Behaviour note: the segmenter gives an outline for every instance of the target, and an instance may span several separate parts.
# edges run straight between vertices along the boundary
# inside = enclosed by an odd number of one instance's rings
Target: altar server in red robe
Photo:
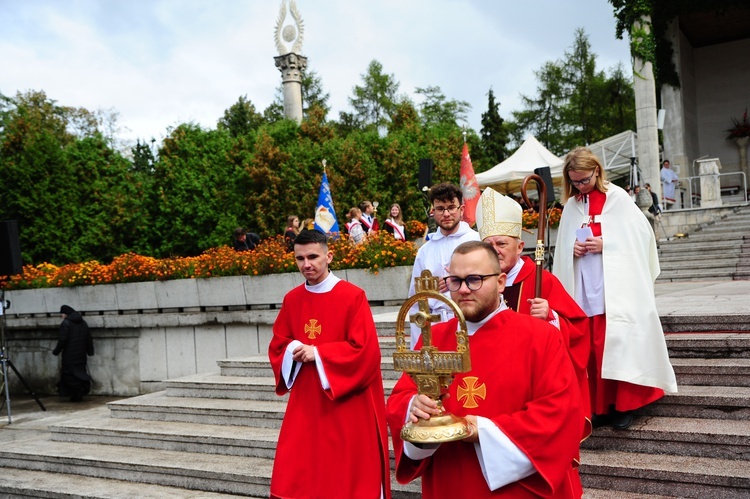
[[[334,276],[328,267],[334,255],[328,250],[326,236],[318,231],[303,230],[295,239],[294,250],[296,263],[306,282],[287,293],[273,328],[273,336],[269,348],[269,357],[274,371],[277,395],[290,394],[277,446],[270,489],[272,498],[390,498],[390,487],[387,433],[383,386],[380,368],[381,356],[373,317],[363,290]]]
[[[466,242],[457,247],[451,260],[446,283],[467,322],[471,368],[469,372],[457,374],[443,403],[446,410],[467,419],[472,428],[472,434],[464,440],[436,445],[417,446],[399,439],[400,430],[407,421],[416,422],[438,413],[437,404],[425,395],[417,395],[417,387],[409,375],[402,376],[388,400],[388,417],[396,460],[396,476],[399,482],[407,483],[421,475],[423,498],[552,497],[557,498],[581,497],[582,491],[574,460],[578,455],[580,432],[580,396],[574,371],[559,331],[545,322],[509,310],[500,297],[506,280],[492,246],[483,242]],[[457,318],[432,327],[433,344],[441,350],[456,350]]]
[[[477,227],[482,240],[491,244],[497,253],[502,272],[507,276],[503,297],[507,306],[517,312],[535,317],[550,323],[561,332],[577,376],[582,402],[582,441],[591,434],[591,409],[589,399],[589,381],[587,373],[590,349],[588,317],[555,276],[547,270],[542,270],[542,293],[540,297],[535,297],[536,263],[527,256],[521,257],[525,242],[521,239],[523,209],[515,200],[487,187],[482,194],[477,212]]]

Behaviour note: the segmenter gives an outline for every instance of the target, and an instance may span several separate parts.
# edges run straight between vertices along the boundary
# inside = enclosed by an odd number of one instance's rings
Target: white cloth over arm
[[[293,353],[295,349],[303,344],[298,340],[292,340],[287,347],[283,359],[280,373],[286,384],[287,388],[291,389],[295,379],[303,363],[293,361]],[[331,291],[340,280],[329,271],[329,275],[321,283],[314,285],[305,284],[305,288],[312,293],[323,293]],[[316,348],[314,348],[314,352],[316,368],[319,375],[322,389],[326,390],[330,388],[330,384],[328,380],[320,357]]]

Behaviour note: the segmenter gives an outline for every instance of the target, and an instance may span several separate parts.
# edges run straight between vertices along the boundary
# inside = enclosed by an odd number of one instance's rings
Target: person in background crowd
[[[423,270],[428,270],[436,277],[445,277],[447,267],[454,249],[461,243],[472,240],[479,241],[479,234],[470,227],[462,218],[465,207],[463,203],[463,194],[459,187],[450,183],[442,183],[434,186],[429,190],[428,197],[433,209],[438,229],[435,233],[430,234],[430,239],[418,249],[414,264],[408,292],[409,297],[415,294],[415,278],[420,277]],[[448,320],[452,315],[452,311],[448,305],[439,300],[429,299],[430,314],[436,314],[440,316],[440,321]],[[414,324],[410,324],[411,332],[411,347],[415,345],[422,331]],[[447,289],[442,279],[440,291],[447,296]],[[410,315],[418,311],[416,303],[410,311]]]
[[[645,183],[645,187],[651,195],[652,200],[652,204],[648,211],[655,217],[658,222],[661,213],[661,209],[658,198],[657,194],[652,191],[649,183]]]
[[[233,247],[235,251],[247,251],[251,250],[255,248],[255,243],[248,239],[247,233],[244,228],[239,227],[234,230]]]
[[[87,367],[87,356],[94,356],[93,340],[88,326],[81,313],[66,305],[62,305],[60,310],[63,320],[60,329],[58,342],[52,353],[56,356],[62,352],[61,377],[58,387],[60,396],[68,396],[72,402],[80,402],[84,396],[90,392],[91,386],[91,379]]]
[[[314,219],[312,218],[306,218],[302,223],[300,229],[301,230],[314,230]]]
[[[375,215],[375,208],[370,201],[363,201],[360,205],[361,214],[360,221],[362,224],[365,231],[368,235],[378,231],[379,229],[379,223]]]
[[[634,193],[632,188],[630,184],[626,185],[624,189],[625,191],[630,197],[633,201],[634,203],[635,201],[635,193]]]
[[[290,215],[287,220],[287,226],[284,235],[287,251],[291,252],[294,248],[294,241],[296,237],[300,230],[300,224],[298,216]]]
[[[673,204],[676,203],[676,195],[675,193],[676,187],[679,183],[679,178],[676,172],[671,169],[671,165],[669,160],[665,160],[663,163],[663,167],[661,170],[660,177],[662,184],[662,188],[663,198],[666,205],[666,209],[670,209]]]
[[[346,230],[349,235],[349,241],[356,245],[361,244],[366,238],[366,234],[363,228],[362,221],[362,213],[360,209],[356,207],[350,209],[348,214],[350,221],[345,226]]]
[[[393,235],[396,240],[406,240],[405,226],[403,220],[401,208],[399,204],[395,203],[390,206],[390,217],[384,222],[384,230]]]
[[[600,160],[587,148],[577,147],[565,157],[563,172],[563,195],[564,207],[558,231],[553,272],[590,318],[591,355],[589,365],[590,395],[595,427],[610,423],[615,429],[626,429],[633,423],[634,411],[663,397],[665,391],[675,393],[677,389],[675,375],[669,359],[665,340],[655,301],[653,284],[660,271],[654,233],[644,215],[623,189],[608,181]]]

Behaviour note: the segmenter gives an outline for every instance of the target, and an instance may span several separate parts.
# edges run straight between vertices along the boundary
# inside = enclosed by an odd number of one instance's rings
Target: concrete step
[[[687,259],[663,261],[660,260],[660,266],[662,274],[666,272],[674,272],[687,271],[692,272],[698,270],[703,271],[707,269],[712,270],[717,269],[717,261],[708,261],[702,258],[693,258],[691,259]],[[734,271],[739,260],[739,258],[734,259],[726,258],[721,263],[721,267]]]
[[[181,497],[215,497],[209,494],[217,493],[256,497],[268,497],[273,460],[264,458],[195,453],[142,448],[134,453],[132,447],[51,441],[39,436],[0,446],[0,468],[5,476],[5,469],[40,471],[127,481],[136,484],[149,484],[202,491],[205,495],[188,493]],[[418,499],[421,495],[421,482],[417,481],[407,485],[398,484],[392,476],[393,499]],[[132,495],[128,494],[114,497],[149,497],[138,494]],[[24,472],[17,471],[18,476]]]
[[[678,386],[678,394],[668,394],[658,401],[639,410],[640,414],[647,416],[673,417],[745,421],[750,420],[750,387],[701,386],[687,385]]]
[[[666,334],[665,338],[670,358],[696,358],[713,359],[725,358],[729,359],[750,358],[750,333],[737,331],[729,332],[687,333],[671,334]],[[728,322],[733,317],[722,317],[731,326],[747,325],[748,316],[737,316],[737,322]],[[711,317],[702,317],[708,322],[712,322],[716,319]]]
[[[266,376],[253,377],[237,376],[223,376],[217,373],[192,375],[164,382],[167,396],[174,397],[250,400],[273,401],[287,401],[289,393],[279,397],[275,392],[275,381],[269,365]],[[386,393],[390,393],[396,381],[388,379],[383,382]]]
[[[164,421],[152,421],[121,419],[101,417],[83,421],[70,422],[58,425],[50,425],[51,439],[58,442],[68,442],[154,449],[163,450],[273,459],[280,430],[274,428],[244,427],[240,429],[231,426]]]
[[[750,420],[723,420],[688,418],[650,417],[638,417],[628,431],[614,430],[608,427],[598,428],[582,445],[583,449],[604,450],[613,450],[640,453],[706,457],[734,460],[750,461]]]
[[[0,480],[0,497],[11,498],[78,499],[115,499],[130,498],[151,499],[225,499],[236,498],[236,494],[227,494],[190,490],[185,488],[156,485],[119,480],[45,471],[37,471],[9,468],[2,468],[2,480]],[[248,499],[259,499],[265,496],[255,496]]]
[[[384,357],[388,357],[392,358],[393,353],[396,351],[396,340],[395,336],[388,336],[388,337],[381,336],[379,339],[380,344],[381,356]],[[395,335],[395,326],[394,328],[394,335]]]
[[[169,397],[162,391],[113,402],[108,404],[113,418],[136,419],[236,426],[251,426],[261,428],[279,428],[286,408],[286,402],[280,401],[191,398],[187,397]]]
[[[226,359],[218,362],[220,372],[222,376],[249,377],[262,377],[273,376],[270,362],[266,356],[251,356],[242,358]],[[392,355],[386,355],[382,357],[381,366],[382,375],[384,380],[398,380],[402,373],[393,371],[393,360]]]
[[[666,265],[684,262],[698,262],[710,260],[714,262],[718,267],[724,266],[724,260],[734,265],[741,261],[742,254],[739,248],[734,250],[728,250],[717,249],[713,251],[701,251],[697,252],[686,248],[686,250],[665,252],[663,253],[659,249],[659,263]]]
[[[689,303],[686,303],[687,307],[684,313],[677,312],[673,312],[669,315],[661,316],[660,319],[664,332],[668,333],[668,337],[674,334],[695,333],[713,334],[718,331],[725,332],[745,333],[750,332],[750,314],[745,313],[741,313],[730,315],[695,315],[689,307]],[[745,357],[749,356],[750,352],[741,352],[737,353],[730,351],[725,352],[728,357]],[[699,353],[694,357],[699,357],[703,355]]]
[[[686,498],[704,499],[709,498],[746,499],[750,485],[750,468],[745,461],[739,461],[689,456],[675,456],[659,454],[633,453],[609,450],[584,450],[582,455],[581,475],[585,490],[590,487],[634,493],[664,495]]]
[[[669,499],[675,496],[658,495],[652,494],[643,494],[624,492],[616,490],[609,490],[590,488],[585,488],[583,495],[583,499]]]
[[[268,497],[273,460],[268,459],[147,449],[139,449],[135,452],[129,447],[51,441],[43,436],[10,443],[0,447],[0,461],[4,467],[79,475],[182,488],[217,493]]]
[[[719,236],[732,234],[736,237],[740,237],[750,235],[750,225],[746,222],[740,224],[736,224],[729,222],[722,222],[724,223],[711,225],[691,233],[688,237],[709,236]]]
[[[667,253],[673,251],[680,251],[692,247],[700,248],[701,251],[713,251],[719,248],[737,250],[741,249],[744,241],[743,235],[732,231],[727,230],[727,232],[712,232],[691,234],[688,237],[670,240],[659,243],[659,250]]]
[[[703,282],[721,280],[733,280],[735,273],[734,267],[726,269],[719,268],[712,270],[699,271],[695,270],[692,271],[688,269],[684,272],[679,271],[675,272],[662,272],[657,279],[658,282],[703,281]]]
[[[738,257],[742,252],[744,243],[739,240],[730,242],[720,241],[705,236],[704,240],[694,238],[688,242],[684,239],[668,241],[660,241],[658,247],[659,256],[666,259],[675,257],[684,254],[700,255],[705,257],[720,255],[724,257]]]
[[[269,368],[269,375],[260,377],[232,376],[223,376],[217,373],[192,375],[181,378],[164,381],[167,397],[179,397],[225,399],[261,400],[276,401],[288,399],[288,394],[281,397],[276,395],[274,379]]]
[[[715,358],[711,359],[693,358],[671,358],[671,362],[677,377],[678,385],[739,386],[750,387],[750,358],[737,358],[733,359]]]

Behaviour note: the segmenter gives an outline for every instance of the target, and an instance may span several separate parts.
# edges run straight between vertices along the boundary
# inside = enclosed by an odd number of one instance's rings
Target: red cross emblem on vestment
[[[463,403],[463,407],[469,409],[479,407],[476,398],[484,400],[486,397],[486,386],[484,383],[477,385],[478,377],[468,376],[462,379],[463,386],[459,385],[457,389],[457,399]]]
[[[321,327],[316,319],[310,319],[308,324],[304,325],[304,331],[308,336],[309,339],[315,339],[317,335],[321,335]]]

